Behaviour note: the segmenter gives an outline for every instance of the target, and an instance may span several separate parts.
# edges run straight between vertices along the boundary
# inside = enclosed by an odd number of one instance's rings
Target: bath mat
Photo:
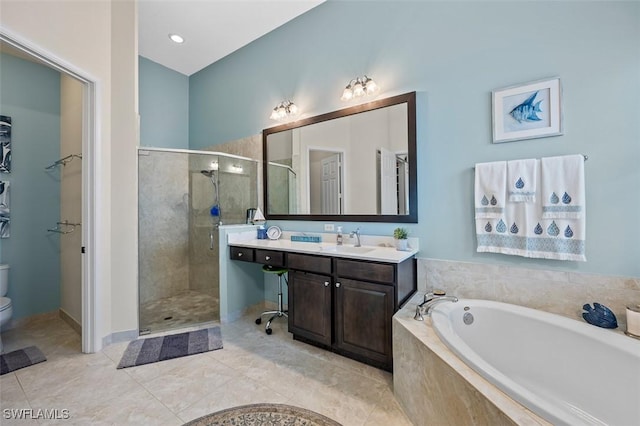
[[[35,346],[31,346],[26,348],[13,351],[6,354],[0,355],[0,376],[22,368],[46,361],[46,358],[42,352]]]
[[[301,408],[282,404],[266,404],[254,404],[235,407],[204,416],[184,424],[186,426],[240,425],[265,426],[277,426],[281,425],[294,426],[342,426],[341,424],[329,418],[315,412]]]
[[[177,334],[136,340],[129,343],[128,347],[125,351],[117,368],[119,369],[152,363],[205,352],[223,348],[220,327],[215,327]]]

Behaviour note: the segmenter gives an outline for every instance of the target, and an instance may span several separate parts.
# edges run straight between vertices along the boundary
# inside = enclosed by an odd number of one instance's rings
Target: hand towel
[[[536,182],[538,163],[537,159],[526,159],[524,160],[513,160],[507,162],[507,175],[508,201],[513,202],[535,202],[536,198]]]
[[[500,162],[480,163],[476,164],[475,169],[475,196],[474,194],[475,215],[476,219],[483,218],[498,218],[502,216],[504,211],[506,192],[506,161],[498,161]]]
[[[584,157],[578,154],[564,156],[541,158],[541,192],[543,209],[542,217],[546,219],[554,218],[567,219],[579,219],[584,216],[585,200]]]

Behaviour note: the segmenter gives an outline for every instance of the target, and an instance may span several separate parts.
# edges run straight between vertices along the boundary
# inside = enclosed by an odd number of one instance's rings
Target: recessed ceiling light
[[[174,42],[180,44],[184,42],[184,38],[181,36],[177,34],[168,34],[169,38]]]

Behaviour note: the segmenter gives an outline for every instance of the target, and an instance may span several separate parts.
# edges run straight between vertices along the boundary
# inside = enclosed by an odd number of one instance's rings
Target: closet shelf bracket
[[[79,223],[70,223],[70,222],[66,220],[62,222],[57,222],[56,226],[55,228],[47,229],[48,232],[51,232],[63,234],[69,234],[75,231],[76,227],[81,226],[81,224]]]
[[[68,162],[72,161],[75,158],[82,159],[82,155],[80,154],[71,154],[67,156],[56,161],[50,165],[45,168],[45,170],[49,170],[59,165],[65,166]]]

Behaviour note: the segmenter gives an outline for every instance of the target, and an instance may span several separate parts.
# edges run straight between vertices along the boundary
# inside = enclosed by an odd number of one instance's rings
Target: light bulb
[[[378,91],[379,89],[378,85],[371,79],[369,78],[368,77],[365,85],[365,89],[367,93],[368,94],[372,94]]]
[[[181,36],[177,34],[168,34],[169,38],[174,42],[180,44],[184,42],[184,38]]]
[[[290,116],[291,115],[297,115],[298,113],[298,108],[294,103],[290,103],[289,107],[288,107]]]
[[[341,98],[342,101],[347,101],[353,98],[353,93],[350,87],[348,85],[344,90],[342,95]]]
[[[356,97],[360,97],[364,95],[365,94],[364,89],[362,84],[359,80],[354,84],[353,89],[353,96]]]

